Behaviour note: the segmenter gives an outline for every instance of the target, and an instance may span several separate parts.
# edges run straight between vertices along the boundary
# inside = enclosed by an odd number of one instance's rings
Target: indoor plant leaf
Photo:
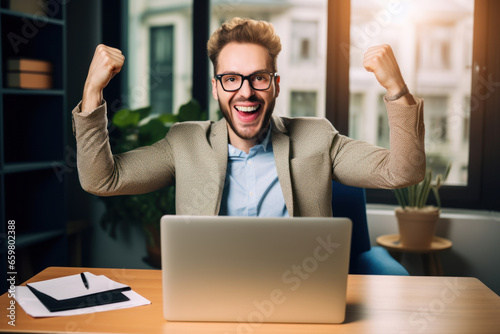
[[[173,123],[178,122],[178,116],[173,114],[161,114],[158,118],[161,122],[166,123]]]
[[[190,100],[189,102],[181,106],[179,110],[178,117],[179,121],[191,121],[200,120],[202,112],[201,108],[199,104],[196,100]]]
[[[155,118],[150,120],[149,122],[139,127],[139,131],[138,135],[141,146],[150,145],[164,138],[167,132],[168,132],[168,128],[159,119]]]
[[[136,111],[132,111],[128,109],[123,109],[114,114],[114,115],[112,119],[112,124],[119,128],[120,129],[124,129],[130,127],[137,126],[140,120],[140,114]]]
[[[146,106],[148,107],[145,107],[134,110],[136,112],[139,114],[139,120],[145,119],[147,117],[151,114],[152,107],[150,106]]]

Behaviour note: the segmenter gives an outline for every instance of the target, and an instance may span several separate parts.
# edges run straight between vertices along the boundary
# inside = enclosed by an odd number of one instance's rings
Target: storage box
[[[24,72],[9,72],[7,75],[7,86],[10,88],[40,89],[52,89],[52,75],[44,73]]]
[[[7,71],[11,72],[15,71],[16,72],[31,72],[52,73],[52,63],[42,60],[23,58],[12,58],[7,60]]]
[[[7,60],[7,87],[14,88],[39,89],[51,89],[53,85],[52,82],[52,63],[42,60],[23,58],[13,58]]]
[[[34,15],[47,16],[47,2],[44,0],[9,0],[9,9],[12,10],[26,13]]]

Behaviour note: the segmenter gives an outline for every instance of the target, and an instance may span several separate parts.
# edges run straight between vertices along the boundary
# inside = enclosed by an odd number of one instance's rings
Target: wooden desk
[[[400,239],[399,234],[392,234],[390,235],[385,235],[379,236],[376,240],[378,244],[387,249],[390,253],[397,261],[401,262],[401,253],[414,253],[421,254],[425,272],[426,275],[443,275],[442,265],[438,256],[438,252],[439,252],[452,248],[452,242],[447,239],[435,236],[434,236],[430,247],[423,249],[419,249],[404,247],[399,241]]]
[[[31,319],[19,306],[16,311],[16,327],[8,326],[5,314],[9,301],[7,294],[0,296],[1,321],[0,331],[31,333],[119,333],[230,334],[249,333],[253,334],[290,333],[296,334],[331,333],[408,334],[413,333],[498,334],[500,327],[500,297],[475,278],[386,276],[349,275],[348,283],[346,321],[342,324],[331,325],[311,324],[258,324],[236,323],[174,323],[165,321],[162,314],[162,301],[161,272],[157,270],[141,270],[74,268],[50,267],[28,281],[33,282],[88,271],[98,275],[103,274],[114,280],[130,285],[137,292],[150,300],[153,304],[133,308],[78,316]]]

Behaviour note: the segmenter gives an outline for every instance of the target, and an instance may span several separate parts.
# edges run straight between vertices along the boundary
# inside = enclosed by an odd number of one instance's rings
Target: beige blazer
[[[369,188],[392,188],[405,186],[419,182],[423,178],[425,171],[423,100],[417,99],[417,105],[405,106],[396,102],[386,102],[389,117],[391,150],[385,149],[340,135],[328,120],[319,118],[300,118],[272,117],[272,142],[278,176],[289,215],[295,216],[331,216],[331,180],[354,186]],[[220,208],[223,188],[226,176],[228,144],[227,122],[223,119],[217,122],[206,121],[177,123],[170,130],[166,137],[155,144],[118,155],[113,155],[110,149],[107,130],[106,103],[93,111],[85,113],[80,111],[80,104],[73,110],[74,130],[77,142],[77,166],[82,187],[90,193],[101,196],[145,193],[176,183],[176,213],[182,215],[218,215]]]

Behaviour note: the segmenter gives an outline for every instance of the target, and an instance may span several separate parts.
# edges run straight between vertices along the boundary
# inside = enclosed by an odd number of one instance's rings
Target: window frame
[[[173,75],[172,74],[175,66],[174,62],[175,56],[174,47],[175,49],[175,33],[176,27],[172,24],[166,24],[162,25],[158,25],[148,26],[150,44],[149,60],[150,68],[155,68],[160,63],[154,63],[154,57],[156,44],[153,41],[159,31],[167,32],[171,34],[171,40],[170,38],[172,52],[170,61],[167,65],[168,68],[165,76],[162,72],[164,68],[160,71],[156,71],[156,75],[150,75],[149,82],[149,97],[152,109],[151,114],[158,114],[162,113],[171,114],[175,114],[174,107],[174,101],[175,91]],[[158,105],[160,110],[155,110],[155,103],[157,96],[154,94],[159,91],[166,93],[166,99],[169,105]],[[153,89],[153,87],[162,86],[163,89]]]
[[[500,89],[496,85],[500,80],[500,66],[495,59],[500,59],[498,47],[500,40],[493,32],[500,30],[500,21],[494,18],[500,11],[500,2],[493,0],[476,0],[474,14],[473,51],[473,74],[471,88],[471,107],[469,153],[468,184],[464,186],[443,186],[440,191],[443,207],[491,210],[500,210],[500,177],[497,172],[500,168],[500,117],[494,111],[500,109]],[[350,35],[350,1],[331,1],[328,7],[327,68],[327,87],[326,116],[341,133],[348,135],[349,123],[349,57]],[[396,204],[395,198],[391,190],[367,189],[367,199],[368,203],[387,204]]]
[[[209,60],[207,56],[207,44],[210,34],[210,20],[211,2],[204,0],[192,0],[192,11],[193,15],[192,22],[192,32],[193,36],[192,45],[193,58],[192,83],[192,98],[198,102],[203,110],[209,110],[209,94],[211,87],[210,81],[207,79],[210,77]]]

